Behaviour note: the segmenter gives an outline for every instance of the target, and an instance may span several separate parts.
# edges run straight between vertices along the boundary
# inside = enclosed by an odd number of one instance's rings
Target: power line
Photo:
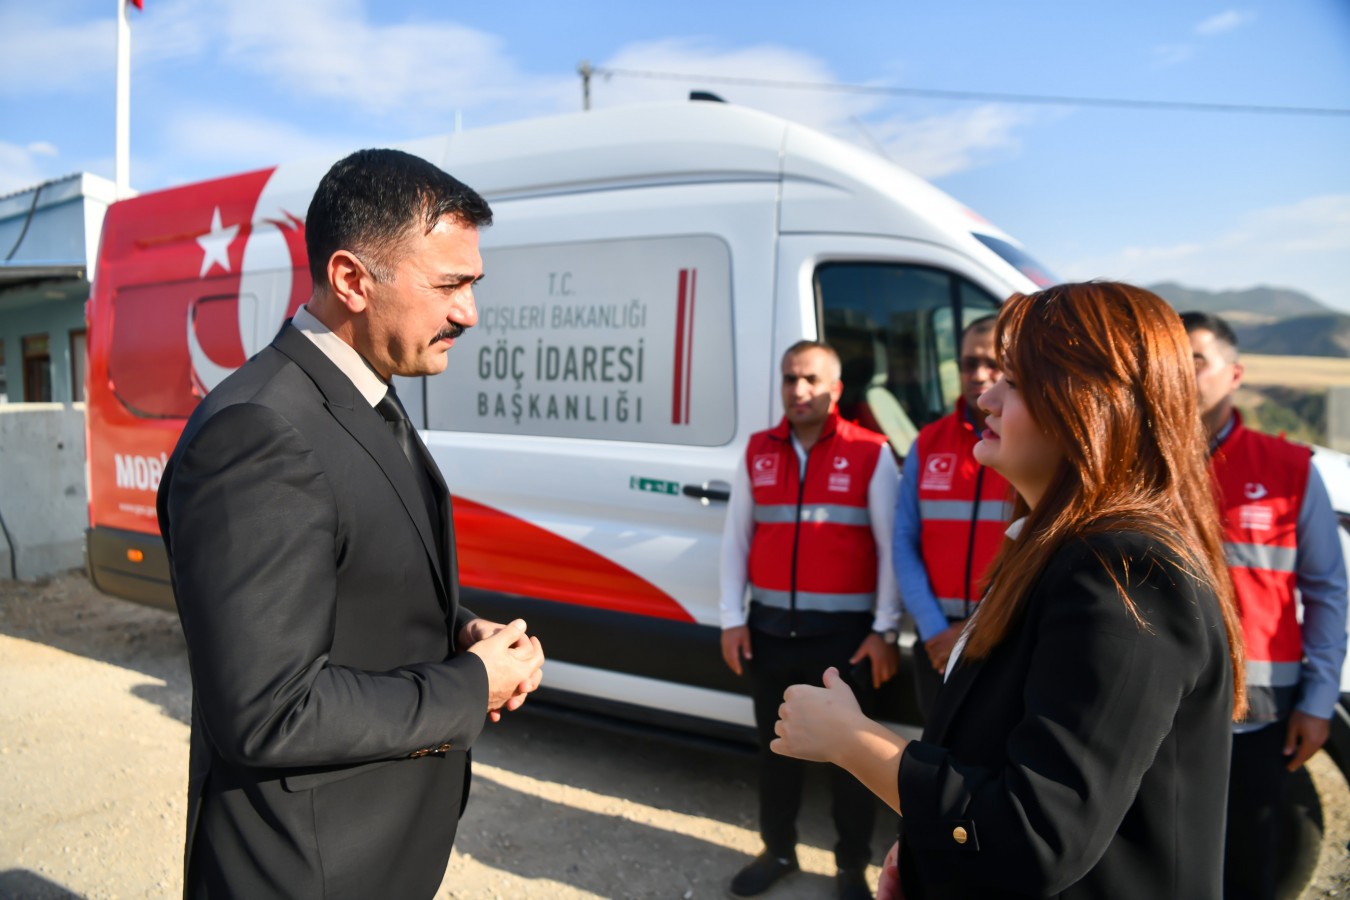
[[[962,101],[989,101],[1018,104],[1050,105],[1253,114],[1346,117],[1350,115],[1350,108],[1331,108],[1272,105],[1237,104],[1024,94],[981,91],[964,91],[823,82],[815,82],[599,67],[588,67],[587,76],[601,75],[660,80],[695,81],[705,83],[797,90],[811,90],[841,93],[918,97]]]

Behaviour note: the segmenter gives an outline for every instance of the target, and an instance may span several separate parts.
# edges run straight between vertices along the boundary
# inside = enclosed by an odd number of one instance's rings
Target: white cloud
[[[171,118],[165,136],[164,159],[157,164],[160,168],[173,164],[168,160],[189,161],[194,166],[218,165],[220,172],[236,172],[311,157],[336,157],[360,144],[361,138],[349,132],[333,135],[320,135],[291,124],[261,117],[215,111],[182,111]]]
[[[71,91],[86,91],[100,77],[111,78],[115,62],[115,23],[113,17],[93,19],[76,15],[61,15],[60,11],[40,4],[16,3],[0,8],[0,93],[14,95]]]
[[[1238,28],[1255,20],[1257,14],[1253,11],[1242,11],[1230,9],[1203,20],[1195,26],[1194,30],[1197,35],[1208,37]]]
[[[34,151],[34,144],[26,147],[0,141],[0,196],[33,186],[52,175],[36,157],[53,155],[44,153],[40,150]]]
[[[592,94],[594,106],[686,99],[692,90],[708,90],[738,105],[756,108],[874,149],[879,144],[884,154],[922,177],[934,178],[979,166],[997,154],[1019,148],[1013,131],[1032,120],[1030,115],[1007,106],[989,105],[929,115],[901,114],[892,110],[892,100],[883,95],[719,82],[698,75],[805,84],[838,83],[838,77],[822,60],[808,53],[770,45],[723,50],[704,40],[672,39],[627,45],[599,67],[663,73],[688,73],[688,77],[653,79],[622,75],[593,77]]]
[[[725,84],[696,77],[702,75],[754,80],[808,83],[831,83],[839,80],[819,58],[800,51],[768,45],[723,50],[707,41],[692,39],[669,39],[626,45],[600,67],[667,73],[689,73],[689,78],[655,79],[618,75],[592,78],[592,97],[594,106],[613,106],[631,103],[687,99],[691,90],[708,90],[731,102],[781,116],[828,132],[857,134],[850,120],[873,113],[881,106],[881,98],[869,95],[746,84]]]
[[[427,15],[389,23],[373,22],[368,0],[337,0],[316,4],[253,0],[163,0],[143,15],[133,15],[134,62],[138,68],[176,59],[201,59],[219,81],[242,75],[267,84],[264,90],[293,97],[328,124],[326,136],[276,115],[258,114],[246,94],[227,110],[185,82],[178,87],[182,100],[137,117],[138,134],[151,126],[166,136],[168,146],[148,156],[136,135],[135,179],[159,183],[345,150],[359,143],[352,126],[375,142],[450,131],[461,113],[466,127],[581,109],[580,78],[571,71],[532,74],[514,58],[504,37]],[[711,90],[736,103],[772,113],[883,152],[925,177],[936,177],[976,166],[1018,148],[1015,131],[1032,117],[1011,107],[992,105],[929,114],[938,106],[869,94],[709,82],[699,74],[771,81],[834,83],[840,79],[817,54],[778,46],[724,47],[708,39],[688,38],[631,43],[597,64],[601,67],[690,73],[689,77],[665,80],[596,76],[591,85],[596,107],[686,98],[691,89]],[[0,84],[41,83],[45,89],[111,90],[115,31],[112,16],[71,26],[60,23],[81,21],[72,0],[50,0],[42,14],[0,11]],[[159,67],[170,79],[187,77],[189,71]],[[36,48],[63,47],[61,55]]]
[[[131,9],[132,65],[137,69],[164,61],[196,58],[207,49],[211,14],[202,12],[195,3],[154,2],[148,5],[144,13]]]
[[[1164,68],[1179,64],[1188,60],[1194,56],[1195,48],[1188,44],[1164,44],[1153,47],[1151,63],[1154,68]]]
[[[1110,277],[1141,283],[1171,280],[1213,290],[1248,287],[1259,284],[1289,287],[1305,291],[1325,303],[1350,312],[1350,194],[1331,194],[1307,198],[1297,203],[1252,211],[1238,218],[1233,227],[1223,233],[1171,245],[1133,245],[1103,257],[1078,260],[1062,267],[1066,278]]]
[[[222,54],[231,63],[272,79],[276,90],[348,104],[365,113],[409,123],[431,118],[444,123],[446,114],[457,110],[488,110],[493,115],[495,105],[504,104],[519,115],[556,111],[566,86],[575,98],[576,87],[559,78],[542,78],[525,74],[506,53],[500,37],[445,21],[409,19],[397,24],[373,24],[359,0],[334,0],[325,4],[277,3],[273,0],[227,0],[218,6],[222,27]]]
[[[1020,150],[1020,142],[1013,133],[1017,128],[1031,121],[1030,115],[1007,106],[985,105],[972,109],[914,119],[893,116],[877,128],[889,157],[919,176],[932,179],[977,167],[999,154]]]
[[[57,147],[49,142],[43,141],[37,141],[27,145],[26,150],[31,154],[35,156],[55,157],[60,155]]]
[[[11,4],[0,10],[0,93],[31,95],[45,93],[111,91],[115,72],[117,36],[115,14],[92,18],[83,5],[55,2],[40,4]],[[133,67],[137,70],[164,60],[192,57],[201,52],[205,43],[205,17],[189,3],[155,3],[152,13],[131,12],[131,46]]]
[[[1193,29],[1193,33],[1202,38],[1210,38],[1243,26],[1255,20],[1256,12],[1230,9],[1199,22]],[[1156,70],[1181,64],[1196,56],[1197,48],[1194,44],[1186,42],[1174,42],[1155,45],[1150,52],[1150,66]]]

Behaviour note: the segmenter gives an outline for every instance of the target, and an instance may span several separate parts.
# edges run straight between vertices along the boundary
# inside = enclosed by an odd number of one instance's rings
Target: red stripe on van
[[[688,307],[684,395],[683,424],[690,424],[690,413],[693,345],[694,331],[693,326],[695,305],[697,269],[689,269]]]
[[[686,296],[688,277],[688,269],[681,269],[679,273],[677,310],[675,334],[672,415],[672,424],[681,424],[682,400],[682,390],[684,383],[684,352]]]
[[[463,586],[664,619],[691,622],[693,618],[674,598],[637,575],[594,552],[524,520],[456,495],[453,504],[460,581]]]

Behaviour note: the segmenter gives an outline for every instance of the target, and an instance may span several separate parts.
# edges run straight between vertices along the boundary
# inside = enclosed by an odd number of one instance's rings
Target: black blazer
[[[288,322],[271,344],[213,390],[193,413],[166,467],[158,495],[158,513],[188,651],[193,689],[185,895],[253,898],[432,897],[443,876],[468,784],[468,749],[484,725],[487,701],[487,672],[474,654],[455,654],[454,634],[472,615],[459,608],[448,495],[441,507],[440,542],[412,471],[386,422],[327,357]]]
[[[901,758],[898,787],[902,813],[902,882],[909,900],[928,898],[1062,897],[1215,900],[1221,896],[1223,839],[1231,737],[1232,676],[1225,630],[1214,591],[1180,572],[1175,559],[1163,546],[1137,533],[1092,536],[1072,542],[1055,556],[1029,595],[1022,620],[985,660],[962,660],[940,692],[922,741],[910,743]],[[1149,627],[1136,625],[1122,601],[1120,589],[1127,592]]]

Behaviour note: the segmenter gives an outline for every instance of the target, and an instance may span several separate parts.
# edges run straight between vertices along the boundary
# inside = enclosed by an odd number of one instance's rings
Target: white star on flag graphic
[[[200,277],[205,277],[214,264],[219,264],[227,274],[230,270],[228,249],[238,233],[240,226],[236,225],[226,228],[222,226],[220,209],[217,205],[214,210],[210,232],[197,238],[198,243],[204,252]]]

